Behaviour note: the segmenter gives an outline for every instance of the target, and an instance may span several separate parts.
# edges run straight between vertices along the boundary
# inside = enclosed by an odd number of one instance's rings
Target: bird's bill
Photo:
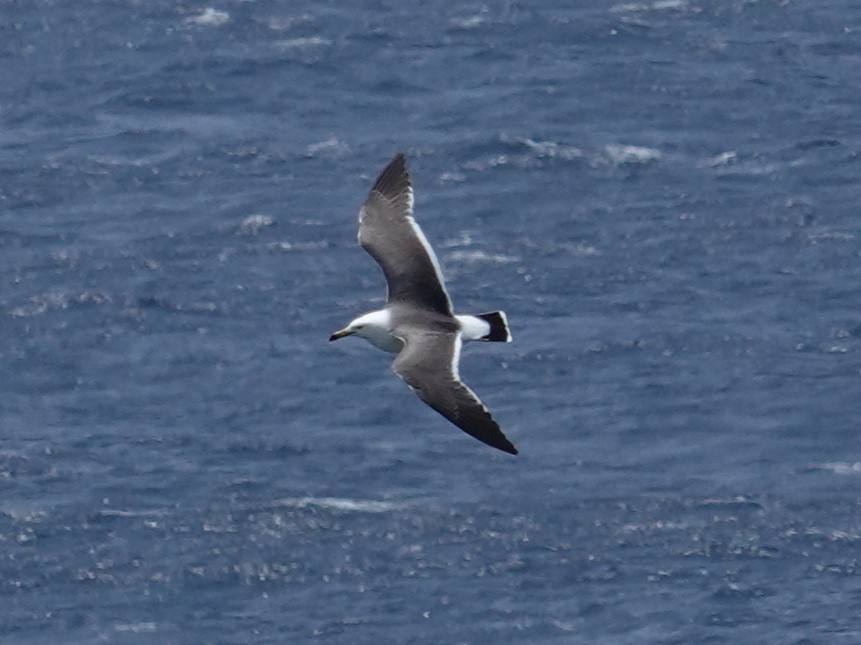
[[[335,332],[330,336],[329,340],[330,342],[346,337],[355,333],[351,330],[346,328]]]

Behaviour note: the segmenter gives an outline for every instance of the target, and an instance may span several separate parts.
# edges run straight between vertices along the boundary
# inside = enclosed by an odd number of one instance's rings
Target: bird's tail
[[[495,342],[511,342],[512,338],[508,324],[507,317],[503,311],[497,311],[474,315],[489,324],[490,328],[489,332],[476,340]]]

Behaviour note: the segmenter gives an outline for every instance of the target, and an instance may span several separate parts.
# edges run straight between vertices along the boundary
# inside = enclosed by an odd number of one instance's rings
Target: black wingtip
[[[506,453],[514,455],[518,455],[519,453],[516,447],[508,440],[503,435],[504,444],[502,441],[491,445],[496,448]]]
[[[407,191],[410,187],[410,180],[409,175],[406,169],[406,161],[403,153],[398,152],[381,172],[373,186],[372,191],[378,192],[389,199],[395,198]]]
[[[482,442],[491,447],[512,455],[518,455],[519,453],[517,449],[511,441],[507,438],[498,425],[484,409],[483,420],[477,424],[473,418],[473,423],[464,424],[460,423],[456,419],[455,424],[467,433]]]
[[[518,455],[519,453],[517,449],[517,448],[512,445],[509,446],[501,449],[505,452],[512,455]]]

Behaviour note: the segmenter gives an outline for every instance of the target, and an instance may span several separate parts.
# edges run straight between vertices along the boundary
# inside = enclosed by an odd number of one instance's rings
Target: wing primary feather
[[[389,200],[393,200],[405,194],[412,192],[409,175],[406,169],[406,163],[404,153],[397,153],[380,174],[372,188],[372,192],[378,192]]]

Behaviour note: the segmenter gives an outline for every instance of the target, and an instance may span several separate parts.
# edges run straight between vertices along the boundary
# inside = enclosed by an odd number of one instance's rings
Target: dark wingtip
[[[473,430],[460,426],[465,431],[486,444],[503,452],[513,455],[519,455],[518,450],[510,440],[505,435],[494,420],[493,420],[488,413],[487,417],[490,427],[485,427],[483,432],[478,433]]]
[[[382,171],[373,186],[372,191],[378,192],[387,198],[392,199],[401,195],[410,188],[410,180],[409,175],[406,169],[406,162],[404,154],[399,152],[392,159]]]

